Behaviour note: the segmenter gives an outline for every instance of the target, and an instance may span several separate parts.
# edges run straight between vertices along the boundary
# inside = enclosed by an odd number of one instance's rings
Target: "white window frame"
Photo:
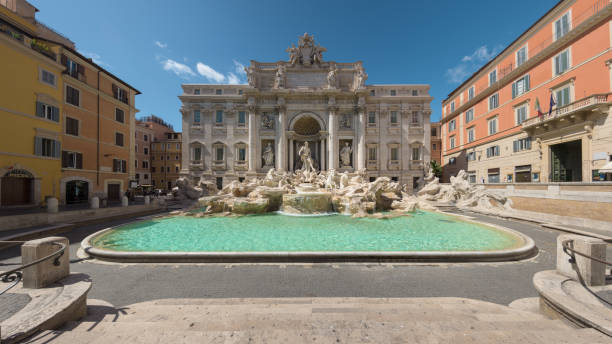
[[[496,93],[491,95],[488,99],[488,105],[489,111],[496,109],[499,107],[499,102],[500,104],[499,97],[499,92]],[[495,107],[492,107],[491,100],[494,97],[496,97],[497,100],[496,105]]]
[[[451,101],[450,106],[450,113],[453,113],[455,110],[455,101],[453,101],[455,100]]]
[[[474,108],[473,108],[466,110],[465,115],[465,122],[466,124],[472,122],[474,119]],[[471,113],[471,118],[468,122],[468,113]]]
[[[498,78],[497,67],[496,67],[488,73],[488,85],[490,86],[494,83],[498,81]],[[493,82],[491,82],[491,74],[494,73],[495,73],[495,81]]]
[[[242,142],[236,144],[236,156],[235,161],[240,162],[240,163],[247,162],[248,157],[247,144]],[[244,150],[244,159],[240,159],[240,150]]]
[[[468,101],[474,98],[475,96],[475,87],[473,84],[472,86],[468,88]]]
[[[453,119],[449,121],[449,126],[448,124],[449,132],[452,132],[456,130],[456,119]]]
[[[454,135],[450,137],[449,141],[449,145],[450,149],[454,149],[455,147],[456,141],[455,143],[456,139],[455,141],[455,137]]]
[[[530,108],[528,103],[522,103],[514,108],[515,120],[515,124],[518,125],[519,125],[528,119],[530,114],[529,113],[529,108]],[[520,121],[518,119],[518,113],[520,109],[525,109],[525,116],[524,120]]]
[[[44,84],[52,87],[57,88],[57,76],[55,73],[51,72],[48,70],[39,67],[39,81]],[[49,83],[44,80],[44,73],[47,73],[53,76],[53,83]]]
[[[528,43],[526,43],[526,44],[519,48],[515,53],[515,64],[517,68],[521,65],[527,62],[529,58],[528,53]],[[520,64],[519,63],[519,52],[523,49],[525,49],[525,57],[524,61]]]
[[[475,140],[475,127],[473,126],[469,128],[467,128],[467,131],[468,143],[474,142]]]
[[[572,30],[572,14],[571,16],[572,11],[570,8],[568,11],[563,14],[556,20],[552,23],[552,26],[553,42],[564,36]],[[562,36],[558,38],[557,37],[556,27],[556,23],[562,20],[567,14],[568,18],[568,32],[567,32]]]
[[[569,82],[570,83],[565,83],[553,89],[552,88],[553,97],[554,95],[556,106],[555,104],[555,109],[557,109],[561,107],[566,106],[574,101],[575,101],[574,94],[574,87],[573,83]],[[563,90],[567,88],[568,89],[568,93],[569,99],[567,104],[559,105],[559,100],[557,94],[558,92]]]
[[[376,127],[377,125],[377,115],[376,111],[370,111],[368,112],[367,125],[369,127]],[[374,120],[374,122],[370,122],[370,118],[373,118]],[[373,114],[373,117],[370,116]]]
[[[499,130],[498,125],[498,117],[497,115],[487,119],[487,125],[488,131],[487,129],[488,135],[492,135],[496,134]],[[494,123],[494,130],[492,133],[491,130],[491,123]]]
[[[564,74],[572,68],[572,56],[571,47],[567,47],[569,48],[565,49],[554,56],[553,56],[551,60],[552,66],[552,74],[553,78]],[[562,72],[559,74],[556,73],[557,69],[556,67],[556,63],[557,57],[566,52],[567,52],[567,57],[568,61],[567,65],[567,69]]]

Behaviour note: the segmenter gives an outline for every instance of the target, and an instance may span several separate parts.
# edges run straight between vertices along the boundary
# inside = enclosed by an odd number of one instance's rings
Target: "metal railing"
[[[558,108],[551,112],[550,115],[547,113],[540,116],[532,117],[522,122],[522,128],[526,128],[550,120],[563,117],[574,112],[582,110],[591,106],[600,104],[604,104],[608,103],[608,99],[611,94],[607,93],[605,94],[595,94],[575,101],[567,105]]]
[[[574,248],[570,246],[570,243],[573,247],[573,241],[575,240],[570,239],[562,242],[563,251],[568,255],[570,256],[570,263],[574,264],[576,262],[574,254],[590,259],[603,264],[605,265],[612,266],[612,262],[610,262],[597,258],[575,250]]]
[[[57,242],[51,243],[60,247],[60,249],[51,254],[44,257],[31,262],[27,264],[22,265],[14,269],[4,272],[0,273],[0,280],[5,283],[12,283],[7,287],[0,291],[0,295],[4,294],[7,291],[16,285],[20,282],[23,275],[23,270],[34,265],[38,264],[51,259],[55,258],[53,263],[56,267],[60,265],[60,258],[64,253],[67,245]],[[0,241],[0,244],[11,244],[18,243],[22,244],[27,241]]]

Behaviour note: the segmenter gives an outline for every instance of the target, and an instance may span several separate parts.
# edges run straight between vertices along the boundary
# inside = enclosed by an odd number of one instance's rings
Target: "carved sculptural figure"
[[[340,156],[342,165],[342,167],[350,167],[351,165],[351,160],[352,148],[347,141],[345,144],[342,148],[340,152]]]
[[[262,116],[262,120],[261,124],[263,129],[274,129],[274,120],[271,115],[266,113]]]
[[[351,115],[349,114],[344,114],[340,120],[340,127],[346,129],[350,129],[351,127]]]
[[[274,164],[274,154],[272,145],[268,142],[265,148],[263,153],[264,165],[267,166],[273,166]]]
[[[244,69],[247,75],[247,78],[249,86],[255,86],[255,81],[254,68],[251,66],[247,67],[244,67]]]
[[[299,155],[302,162],[302,168],[305,172],[309,172],[314,170],[314,163],[311,154],[308,141],[305,141],[303,147],[302,145],[298,151],[298,155]]]
[[[284,79],[285,67],[282,65],[280,65],[277,70],[275,77],[274,86],[274,88],[283,88],[284,86]]]
[[[336,88],[337,70],[334,65],[334,67],[328,72],[327,78],[328,86],[328,88]]]
[[[325,187],[326,189],[330,189],[332,190],[336,188],[336,184],[335,179],[336,176],[335,169],[333,169],[333,168],[329,170],[325,183]]]
[[[341,174],[340,179],[340,187],[341,189],[345,188],[349,186],[349,181],[348,172],[345,171],[345,172]]]
[[[287,52],[288,52],[290,56],[289,59],[289,63],[292,65],[299,63],[299,49],[295,47],[296,46],[292,43],[291,47],[287,48],[286,51]]]
[[[355,77],[355,89],[357,89],[365,87],[365,81],[367,80],[368,76],[365,72],[365,71],[362,65],[358,65],[357,67],[357,71]]]

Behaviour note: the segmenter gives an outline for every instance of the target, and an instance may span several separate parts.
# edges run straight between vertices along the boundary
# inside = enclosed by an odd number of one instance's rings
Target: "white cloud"
[[[196,68],[199,74],[203,76],[207,79],[219,83],[223,83],[226,79],[224,75],[218,72],[211,67],[201,62],[197,62]]]
[[[501,48],[501,45],[490,49],[485,45],[478,48],[470,55],[465,55],[456,66],[448,69],[445,74],[449,83],[454,84],[458,84],[464,81],[470,74],[474,72],[484,64],[488,62],[497,55]]]
[[[230,84],[241,84],[241,82],[240,78],[233,73],[231,72],[229,72],[227,78],[227,83]]]
[[[239,62],[235,60],[233,60],[233,61],[235,68],[235,72],[239,75],[246,76],[245,66]]]
[[[187,79],[188,78],[196,75],[190,67],[184,64],[175,61],[170,59],[165,59],[167,60],[162,61],[163,68],[164,70],[173,72],[179,77]]]
[[[163,43],[159,41],[155,41],[154,44],[158,47],[163,49],[167,48],[168,45],[165,43]]]

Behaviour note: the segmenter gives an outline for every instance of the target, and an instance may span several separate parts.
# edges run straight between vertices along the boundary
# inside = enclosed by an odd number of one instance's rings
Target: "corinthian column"
[[[328,107],[329,120],[328,118],[329,128],[328,155],[328,169],[338,169],[337,134],[337,125],[336,108],[332,106]]]
[[[250,104],[249,107],[249,132],[248,130],[249,141],[248,160],[249,172],[256,172],[256,142],[257,138],[255,112],[256,108],[254,104]],[[251,101],[248,102],[251,103]]]
[[[366,120],[365,113],[366,111],[365,106],[360,106],[358,109],[358,118],[359,126],[358,124],[359,130],[358,134],[357,155],[357,170],[365,169],[366,161],[366,146],[365,142],[366,132]]]
[[[287,167],[287,137],[286,132],[287,122],[286,113],[286,109],[284,105],[284,99],[280,98],[278,103],[280,104],[278,108],[278,113],[277,138],[277,145],[276,156],[277,170],[284,171]]]

